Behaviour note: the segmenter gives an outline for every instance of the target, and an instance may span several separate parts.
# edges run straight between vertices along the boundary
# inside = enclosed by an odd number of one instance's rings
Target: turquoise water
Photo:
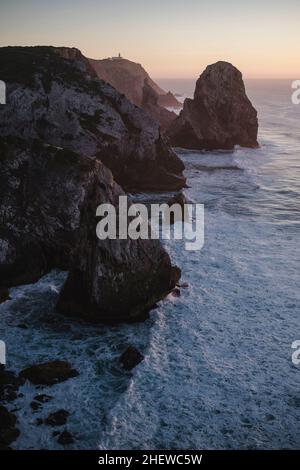
[[[79,377],[44,390],[56,397],[37,413],[32,413],[29,404],[36,391],[32,385],[26,385],[23,398],[17,400],[21,434],[15,444],[15,448],[60,448],[47,427],[35,426],[35,419],[63,407],[71,411],[68,428],[77,434],[76,448],[127,449],[161,449],[300,448],[300,366],[293,365],[291,343],[300,338],[300,251],[299,247],[300,213],[300,106],[291,105],[290,81],[252,81],[247,83],[248,94],[259,111],[260,130],[259,134],[260,150],[237,149],[232,153],[206,153],[177,151],[185,163],[189,187],[186,191],[191,200],[205,204],[205,245],[199,252],[184,251],[183,242],[169,241],[165,243],[174,262],[182,268],[182,280],[190,285],[181,291],[181,298],[168,297],[152,314],[150,320],[142,324],[109,328],[85,325],[61,318],[54,310],[58,290],[65,277],[65,273],[53,272],[34,285],[12,289],[13,300],[0,306],[0,338],[7,341],[9,366],[15,370],[37,361],[58,358],[69,360],[80,372]],[[118,357],[128,344],[134,344],[144,352],[145,360],[131,373],[123,373],[118,364]],[[187,82],[177,82],[159,83],[166,88],[190,95],[191,89]],[[25,330],[17,327],[24,322],[30,327]]]

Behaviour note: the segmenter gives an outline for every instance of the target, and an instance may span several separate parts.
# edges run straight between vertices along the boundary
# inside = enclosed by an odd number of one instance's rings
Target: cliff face
[[[180,108],[181,104],[171,92],[167,93],[154,82],[144,68],[140,64],[121,58],[116,58],[112,59],[105,59],[101,60],[89,59],[90,63],[95,70],[99,78],[107,82],[127,97],[130,101],[138,106],[142,106],[143,96],[143,89],[145,80],[147,80],[148,84],[158,95],[158,102],[161,106],[170,107],[176,107]]]
[[[161,137],[158,123],[142,110],[135,106],[108,84],[98,79],[93,68],[77,49],[43,47],[21,48],[0,48],[0,75],[7,85],[8,104],[0,108],[0,135],[6,136],[10,135],[27,139],[38,139],[53,145],[73,150],[87,156],[96,156],[112,170],[116,180],[127,190],[176,190],[184,185],[185,180],[182,174],[183,164]]]
[[[176,117],[176,114],[168,111],[165,107],[176,107],[180,108],[181,104],[171,92],[167,93],[158,86],[150,77],[141,65],[122,58],[115,58],[113,59],[95,60],[89,59],[92,66],[95,70],[99,78],[107,82],[120,92],[124,94],[132,103],[144,109],[160,123],[162,131],[165,131]],[[147,84],[148,94],[152,94],[156,97],[155,101],[149,106],[145,105],[145,84]]]
[[[172,122],[176,119],[177,115],[173,112],[171,112],[166,109],[158,104],[159,96],[156,92],[150,85],[147,79],[145,79],[143,90],[143,97],[141,107],[157,120],[160,124],[162,131],[166,131],[170,126]]]
[[[185,100],[183,109],[178,117],[171,125],[168,131],[168,135],[172,145],[185,148],[196,149],[231,149],[236,145],[248,147],[258,147],[257,136],[258,128],[257,113],[247,96],[241,73],[231,64],[224,62],[219,62],[215,64],[208,66],[197,81],[194,98]]]
[[[96,208],[101,203],[118,204],[118,196],[125,194],[115,182],[110,171],[99,160],[81,155],[72,151],[51,146],[40,141],[29,141],[13,137],[0,138],[0,287],[33,282],[53,268],[71,269],[59,302],[59,310],[70,316],[75,315],[90,321],[131,321],[144,317],[155,302],[174,287],[174,276],[169,257],[158,240],[118,240],[100,241],[96,235]]]
[[[92,188],[82,207],[82,216],[78,243],[68,278],[61,292],[57,307],[60,312],[66,315],[74,315],[92,322],[102,321],[107,322],[133,321],[146,318],[149,311],[160,298],[175,287],[177,270],[171,266],[170,259],[158,240],[130,240],[132,239],[100,240],[95,235],[95,208],[101,203],[110,203],[117,207],[119,197],[125,193],[111,180],[105,179],[99,175],[97,183]],[[117,225],[119,217],[117,212]]]
[[[0,77],[7,82],[8,104],[0,107],[0,288],[36,281],[54,267],[71,271],[60,298],[59,309],[69,315],[76,315],[92,321],[131,321],[145,316],[150,307],[174,286],[174,274],[169,257],[158,240],[124,240],[100,241],[96,236],[96,208],[101,203],[117,204],[118,198],[123,192],[99,157],[104,157],[111,165],[110,154],[114,157],[119,179],[125,178],[129,187],[135,181],[138,188],[152,185],[152,178],[157,178],[160,185],[168,178],[170,186],[182,184],[182,177],[168,172],[167,168],[183,168],[159,135],[158,126],[148,115],[130,103],[110,86],[98,80],[88,62],[77,49],[34,48],[0,48]]]

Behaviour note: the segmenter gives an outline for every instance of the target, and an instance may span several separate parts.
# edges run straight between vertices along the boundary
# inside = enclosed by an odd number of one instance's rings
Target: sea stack
[[[190,149],[205,149],[209,150],[220,149],[231,150],[236,145],[253,148],[258,146],[257,137],[258,127],[257,112],[247,97],[241,72],[230,63],[220,61],[207,67],[197,81],[193,99],[186,99],[183,109],[177,119],[173,121],[168,131],[170,142],[174,146]]]

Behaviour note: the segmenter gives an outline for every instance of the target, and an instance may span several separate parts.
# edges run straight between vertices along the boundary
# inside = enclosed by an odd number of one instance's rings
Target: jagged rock
[[[178,287],[186,289],[187,288],[189,288],[189,284],[186,282],[182,282],[184,283],[178,283]]]
[[[170,91],[165,94],[159,94],[158,104],[161,106],[165,107],[174,108],[178,108],[178,109],[182,107],[182,104],[177,100],[176,95],[175,95]]]
[[[2,139],[0,182],[0,212],[2,220],[0,231],[1,260],[0,267],[0,282],[12,285],[35,281],[51,269],[57,267],[64,269],[72,268],[59,303],[60,310],[70,315],[72,314],[99,321],[103,318],[110,321],[123,320],[132,320],[145,314],[152,305],[172,288],[172,269],[169,257],[158,240],[111,240],[100,241],[96,236],[96,208],[101,203],[110,203],[117,206],[119,196],[124,194],[119,186],[115,183],[109,170],[98,160],[78,155],[74,152],[47,145],[39,142],[28,143],[16,138]],[[78,240],[78,248],[71,263],[72,254]]]
[[[169,256],[163,248],[158,240],[150,239],[145,240],[139,239],[135,240],[129,239],[99,240],[96,235],[95,228],[95,208],[101,203],[107,202],[117,207],[120,196],[124,194],[112,179],[102,178],[102,184],[100,179],[82,207],[81,227],[79,241],[68,278],[61,292],[57,306],[58,310],[66,315],[76,315],[89,321],[113,323],[123,321],[134,321],[146,318],[153,305],[174,287],[174,275]],[[117,214],[117,227],[119,222],[119,214]]]
[[[106,159],[111,154],[117,169],[130,185],[135,181],[164,186],[173,185],[175,177],[180,187],[183,179],[170,170],[184,167],[160,137],[158,126],[150,117],[130,103],[110,86],[92,77],[94,73],[87,61],[77,49],[39,47],[35,48],[0,48],[0,75],[8,84],[8,104],[0,108],[0,285],[7,286],[34,282],[53,268],[72,269],[58,305],[62,312],[95,321],[129,321],[145,317],[153,304],[173,288],[172,269],[169,257],[158,240],[98,240],[95,233],[97,206],[101,203],[118,204],[118,196],[124,194],[108,170],[98,158]],[[62,129],[72,134],[74,140],[66,145],[68,140]],[[100,119],[95,125],[95,112]],[[72,151],[71,147],[78,149],[79,153]],[[97,159],[89,156],[96,153]]]
[[[94,183],[94,176],[101,164],[90,158],[83,157],[71,151],[56,148],[38,141],[30,142],[16,138],[0,138],[0,249],[0,283],[10,285],[34,282],[55,267],[67,270],[70,264],[71,252],[76,242],[80,221],[81,205]]]
[[[10,300],[9,290],[5,287],[0,287],[0,304],[8,300]]]
[[[23,380],[16,376],[13,372],[5,370],[4,366],[0,368],[0,400],[2,401],[9,402],[14,401],[17,397],[17,392],[19,388],[24,382]]]
[[[141,105],[143,109],[147,111],[156,119],[160,122],[161,127],[162,131],[166,131],[170,126],[172,122],[176,119],[177,115],[173,112],[171,112],[159,105],[159,96],[155,90],[150,86],[148,79],[145,79],[143,90],[142,104]]]
[[[183,109],[177,119],[173,121],[168,131],[170,142],[175,146],[191,149],[232,149],[236,145],[253,148],[258,146],[257,139],[258,124],[256,111],[247,96],[241,73],[232,64],[225,62],[218,62],[207,67],[196,83],[194,98],[185,100]]]
[[[142,106],[143,96],[143,88],[145,80],[147,80],[150,86],[158,96],[158,102],[160,106],[181,108],[181,104],[170,91],[167,93],[154,82],[144,68],[139,64],[123,58],[114,58],[113,60],[109,59],[105,59],[99,60],[89,59],[90,63],[96,72],[99,78],[107,82],[120,92],[124,94],[131,102],[138,106]]]
[[[16,423],[16,418],[14,414],[10,412],[2,405],[0,405],[0,446],[6,447],[7,446],[16,440],[20,433],[19,430],[15,427]]]
[[[183,192],[177,192],[167,203],[169,207],[173,206],[175,204],[180,206],[181,210],[181,214],[178,218],[176,212],[175,213],[171,212],[170,217],[170,224],[174,224],[174,223],[179,221],[182,222],[190,222],[190,218],[187,209],[185,211],[185,205],[189,203],[188,199],[187,198]]]
[[[32,401],[30,404],[31,409],[34,411],[34,412],[39,410],[42,406],[42,404],[36,401]]]
[[[20,377],[27,379],[35,385],[53,385],[65,381],[70,378],[78,376],[78,372],[70,366],[69,362],[57,360],[50,362],[37,364],[25,369],[20,373]]]
[[[138,350],[138,349],[132,346],[129,346],[122,354],[119,360],[122,365],[126,370],[130,370],[137,366],[144,358],[144,357]]]
[[[39,402],[40,403],[46,403],[52,400],[53,398],[54,397],[44,394],[39,394],[34,397],[34,400]]]
[[[75,440],[73,436],[69,431],[65,430],[61,433],[60,432],[57,442],[62,445],[66,445],[71,444],[75,442]]]
[[[0,136],[11,136],[34,140],[39,140],[54,146],[71,150],[88,157],[95,156],[111,169],[117,182],[127,190],[157,190],[180,189],[186,183],[182,173],[185,166],[160,135],[159,124],[147,113],[133,104],[110,85],[98,79],[96,73],[86,58],[76,49],[45,47],[9,47],[0,49],[0,78],[7,83],[7,105],[0,107]]]
[[[171,293],[173,297],[179,297],[181,296],[181,292],[179,287],[176,286],[172,291]]]
[[[53,426],[60,426],[65,425],[70,414],[69,412],[63,409],[60,410],[59,410],[50,414],[49,415],[45,420],[44,422],[46,425]]]
[[[168,205],[171,206],[174,204],[178,204],[182,207],[180,208],[184,208],[185,204],[188,204],[188,200],[184,193],[182,192],[178,192],[168,201]]]

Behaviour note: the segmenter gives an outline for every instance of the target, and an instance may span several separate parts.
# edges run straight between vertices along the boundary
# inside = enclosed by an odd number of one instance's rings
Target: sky
[[[142,64],[153,78],[191,78],[199,76],[206,66],[219,60],[229,61],[241,70],[245,78],[279,78],[300,79],[300,0],[83,0],[53,0],[49,1],[37,0],[0,0],[0,46],[13,45],[49,45],[77,47],[88,57],[99,59],[116,55],[120,53],[126,58]]]

